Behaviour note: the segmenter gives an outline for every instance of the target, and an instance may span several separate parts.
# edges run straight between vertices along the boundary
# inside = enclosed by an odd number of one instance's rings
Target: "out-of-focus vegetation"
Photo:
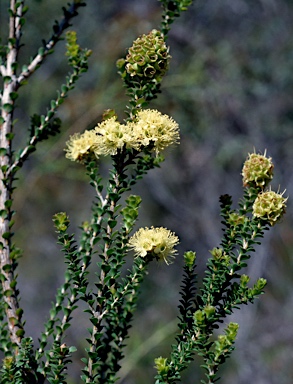
[[[218,197],[227,192],[236,200],[240,193],[241,181],[240,171],[247,152],[268,150],[278,171],[274,183],[286,189],[290,197],[293,187],[292,169],[293,159],[293,3],[288,0],[196,0],[192,8],[176,21],[168,39],[172,57],[170,72],[163,81],[162,94],[151,106],[173,117],[181,126],[181,145],[167,154],[162,168],[152,172],[136,190],[143,198],[141,225],[167,226],[178,234],[181,240],[181,250],[196,249],[198,256],[199,270],[203,269],[209,250],[218,244],[221,232]],[[25,251],[19,267],[25,271],[21,279],[22,302],[32,335],[38,335],[46,318],[55,289],[63,279],[63,260],[58,248],[52,222],[52,215],[59,211],[67,211],[78,232],[79,223],[86,218],[93,196],[84,174],[84,168],[65,160],[63,149],[69,135],[95,125],[105,109],[112,108],[123,118],[126,98],[115,64],[136,37],[159,26],[159,3],[155,0],[126,0],[114,1],[101,0],[90,2],[80,13],[72,28],[77,31],[80,45],[93,49],[89,71],[62,107],[60,116],[64,122],[61,136],[44,143],[23,170],[20,184],[25,185],[16,195],[16,240]],[[265,295],[260,298],[258,305],[250,306],[233,315],[233,320],[240,323],[240,331],[234,356],[222,373],[222,383],[292,384],[293,380],[293,310],[293,245],[292,208],[289,203],[287,214],[282,223],[271,231],[263,247],[253,256],[249,274],[256,277],[263,276],[269,280]],[[131,342],[121,375],[121,383],[150,383],[154,374],[153,359],[163,353],[172,340],[174,330],[182,261],[178,258],[175,264],[166,269],[153,265],[144,286],[134,324]],[[59,55],[48,56],[46,63],[31,79],[29,87],[23,89],[19,102],[17,130],[25,132],[29,126],[29,116],[36,110],[41,112],[55,93],[57,86],[68,71],[64,45],[57,48]],[[24,64],[41,44],[41,38],[48,39],[58,11],[67,2],[58,0],[42,1],[30,0],[23,43],[22,58]],[[1,37],[7,33],[6,1],[0,1],[0,23]],[[186,384],[200,381],[195,366],[188,371],[184,380]],[[73,330],[68,344],[82,345],[84,335]],[[81,310],[77,322],[84,320]]]

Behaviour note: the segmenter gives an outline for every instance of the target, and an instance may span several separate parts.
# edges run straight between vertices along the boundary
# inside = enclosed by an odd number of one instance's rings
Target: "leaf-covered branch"
[[[53,34],[48,41],[43,43],[43,47],[39,48],[38,52],[32,60],[28,65],[23,67],[21,72],[17,78],[17,88],[35,72],[41,65],[48,54],[52,53],[52,51],[55,46],[60,40],[63,33],[70,25],[71,19],[78,15],[78,8],[86,5],[86,2],[74,0],[67,8],[63,7],[63,17],[60,22],[56,21],[53,27]]]

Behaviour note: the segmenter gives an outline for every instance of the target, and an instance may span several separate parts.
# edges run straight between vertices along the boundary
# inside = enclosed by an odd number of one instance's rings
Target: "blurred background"
[[[181,145],[167,152],[161,169],[153,170],[133,191],[143,197],[139,225],[167,226],[181,238],[180,254],[189,249],[197,251],[199,278],[202,278],[209,250],[218,245],[221,238],[219,196],[226,193],[231,194],[236,205],[242,193],[241,168],[248,152],[267,150],[275,165],[274,189],[287,190],[286,195],[293,195],[293,135],[293,2],[289,0],[198,0],[174,23],[168,39],[172,58],[170,71],[163,81],[161,94],[150,106],[170,115],[179,123],[181,131]],[[16,222],[15,227],[15,241],[25,251],[18,270],[22,304],[27,322],[27,335],[37,340],[41,332],[57,288],[63,281],[64,265],[52,223],[53,213],[66,210],[71,219],[71,230],[79,234],[79,224],[88,218],[94,192],[88,184],[83,167],[64,158],[65,143],[72,134],[100,123],[104,109],[114,108],[122,121],[127,100],[115,63],[138,36],[160,26],[160,3],[155,0],[90,1],[73,22],[73,29],[77,31],[79,45],[93,50],[88,71],[62,106],[59,115],[63,121],[62,134],[39,145],[39,151],[32,155],[19,174],[18,189],[15,193]],[[293,245],[292,206],[289,199],[287,214],[279,225],[266,234],[263,244],[252,256],[247,270],[253,282],[260,276],[269,280],[264,294],[254,305],[249,305],[234,313],[230,320],[241,324],[234,354],[221,371],[222,383],[293,384]],[[143,286],[121,374],[120,384],[145,384],[154,382],[154,357],[167,356],[174,338],[183,260],[179,258],[169,267],[153,264]],[[65,54],[65,43],[61,42],[55,51],[22,89],[18,104],[15,151],[24,144],[32,113],[44,113],[69,71]],[[21,64],[25,64],[34,56],[42,40],[50,38],[53,22],[62,16],[61,8],[68,1],[54,0],[30,0],[20,57]],[[74,364],[70,369],[71,384],[79,383],[80,360],[85,344],[87,321],[81,309],[76,313],[75,326],[69,329],[67,344],[78,346]],[[203,378],[198,359],[183,375],[182,382],[186,384],[198,382]],[[0,1],[0,33],[5,43],[7,34],[7,1]],[[106,174],[110,164],[106,161],[101,164],[102,173]]]

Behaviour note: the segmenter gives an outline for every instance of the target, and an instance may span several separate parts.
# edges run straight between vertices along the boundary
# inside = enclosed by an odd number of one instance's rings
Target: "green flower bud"
[[[155,359],[155,368],[159,374],[163,375],[167,373],[169,369],[168,363],[168,359],[167,358],[159,357]]]
[[[14,357],[10,356],[8,356],[3,359],[3,367],[8,371],[12,369],[13,367],[13,365],[15,361]]]
[[[256,283],[255,286],[256,287],[260,290],[261,290],[266,286],[267,282],[267,280],[263,278],[259,278]]]
[[[221,260],[223,255],[223,249],[221,248],[213,248],[210,252],[214,259],[217,260]]]
[[[77,43],[77,35],[75,31],[67,31],[66,33],[66,37],[67,45],[66,43],[67,49],[66,56],[68,56],[72,58],[76,58],[78,55],[80,51],[80,48],[78,44]]]
[[[229,344],[228,340],[226,335],[219,335],[216,341],[215,342],[215,362],[219,358],[221,354],[223,354],[226,350]]]
[[[215,361],[217,361],[221,355],[226,355],[231,352],[233,343],[234,343],[236,338],[239,326],[237,323],[231,323],[230,322],[225,330],[225,335],[219,335],[216,341],[215,342]]]
[[[242,171],[243,180],[243,184],[245,187],[250,186],[255,187],[259,187],[263,188],[272,180],[273,176],[273,171],[274,165],[273,167],[272,159],[266,157],[266,151],[263,155],[254,153],[250,154],[244,164]]]
[[[216,311],[216,308],[213,306],[209,305],[205,307],[204,310],[205,315],[206,313],[206,318],[208,319],[212,319]]]
[[[240,281],[240,286],[243,288],[245,288],[250,280],[249,276],[248,276],[244,274],[242,276],[241,274]]]
[[[227,336],[228,341],[232,344],[235,340],[236,339],[239,327],[239,325],[237,323],[231,322],[228,325],[228,326],[225,331],[225,332]]]
[[[62,212],[58,213],[53,216],[53,221],[56,228],[58,232],[65,232],[69,226],[70,223],[69,218],[66,213]]]
[[[284,198],[283,195],[285,191],[281,194],[271,191],[267,191],[265,192],[261,192],[257,197],[253,205],[253,215],[256,217],[266,221],[272,226],[282,217],[285,212],[286,204],[285,204],[288,198]]]
[[[131,81],[131,78],[142,83],[147,83],[151,81],[159,82],[168,70],[169,62],[170,59],[169,50],[165,43],[163,34],[161,32],[154,29],[147,35],[143,35],[134,41],[133,45],[129,49],[126,59],[119,59],[117,62],[118,69],[122,77],[127,81]]]
[[[216,261],[222,262],[226,265],[228,265],[230,260],[230,256],[225,253],[222,248],[213,248],[213,250],[209,251],[213,257]]]
[[[263,290],[267,283],[267,280],[263,278],[259,278],[251,290],[251,292],[253,296],[261,294],[263,291]]]
[[[204,324],[206,316],[205,317],[205,312],[201,310],[197,310],[194,314],[193,316],[194,320],[194,323],[199,326]]]
[[[186,265],[190,270],[193,266],[196,258],[196,253],[192,251],[186,251],[184,255],[184,260]]]
[[[229,215],[228,222],[232,227],[237,227],[239,225],[243,225],[248,219],[246,217],[235,212],[233,212]]]

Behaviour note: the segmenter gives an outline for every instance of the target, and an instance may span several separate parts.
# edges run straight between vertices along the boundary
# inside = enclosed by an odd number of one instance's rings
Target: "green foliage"
[[[45,58],[59,41],[84,2],[76,0],[63,9],[63,19],[53,25],[53,34],[30,62],[19,70],[17,59],[26,12],[24,1],[12,2],[9,10],[10,34],[6,45],[1,48],[1,73],[4,86],[1,92],[1,154],[2,190],[0,211],[2,220],[1,246],[0,347],[5,356],[2,365],[0,383],[67,383],[67,369],[77,348],[66,344],[66,332],[71,326],[75,312],[83,301],[89,324],[81,378],[84,383],[112,384],[117,381],[131,324],[137,305],[141,285],[148,272],[150,261],[163,259],[168,264],[168,256],[176,254],[174,247],[178,242],[178,237],[163,228],[147,230],[132,245],[130,236],[138,220],[141,197],[130,194],[132,187],[152,169],[159,166],[164,159],[157,144],[163,136],[169,134],[165,147],[174,143],[170,138],[171,132],[164,132],[166,118],[147,109],[148,118],[140,122],[138,117],[145,106],[156,97],[169,66],[170,56],[166,41],[167,34],[173,21],[192,4],[190,0],[161,1],[163,8],[161,30],[155,30],[135,40],[126,57],[118,61],[117,66],[130,100],[127,109],[126,126],[117,122],[114,110],[106,111],[99,131],[89,130],[83,135],[74,135],[70,142],[71,159],[80,162],[95,193],[89,220],[82,223],[79,240],[74,233],[69,233],[70,223],[68,215],[63,212],[54,215],[53,220],[66,267],[64,281],[57,290],[49,315],[36,347],[32,338],[25,337],[25,325],[22,320],[23,312],[19,305],[16,269],[20,250],[12,243],[13,189],[18,170],[37,148],[37,144],[60,133],[61,121],[56,115],[60,106],[88,67],[89,50],[80,48],[75,31],[66,33],[68,62],[73,69],[43,115],[36,113],[32,115],[26,145],[15,153],[12,149],[13,134],[13,116],[19,89],[44,62]],[[243,171],[244,193],[237,209],[232,209],[232,198],[228,195],[220,196],[221,214],[224,234],[220,245],[211,251],[203,281],[198,287],[196,268],[196,253],[192,251],[185,252],[182,284],[180,294],[178,329],[169,357],[159,357],[155,360],[156,384],[179,382],[182,373],[194,359],[195,354],[201,356],[208,383],[215,383],[220,366],[231,356],[239,325],[230,321],[218,336],[214,331],[219,329],[230,314],[242,304],[252,303],[263,291],[267,281],[261,277],[249,288],[250,277],[242,272],[264,233],[283,216],[286,206],[286,198],[281,194],[265,189],[272,178],[273,164],[265,156],[254,154],[246,161]],[[110,155],[111,164],[107,177],[101,177],[100,170],[100,155]],[[137,147],[121,139],[135,129],[141,144]],[[131,247],[135,249],[135,257],[129,261],[128,252]],[[104,152],[96,146],[103,137]],[[174,130],[176,135],[177,124],[170,119]],[[154,125],[156,137],[149,132]],[[124,267],[127,261],[129,265],[126,272]]]
[[[174,22],[175,18],[180,16],[181,12],[186,11],[193,1],[191,0],[159,0],[161,3],[163,8],[162,23],[162,33],[166,36],[171,27],[171,24]]]

